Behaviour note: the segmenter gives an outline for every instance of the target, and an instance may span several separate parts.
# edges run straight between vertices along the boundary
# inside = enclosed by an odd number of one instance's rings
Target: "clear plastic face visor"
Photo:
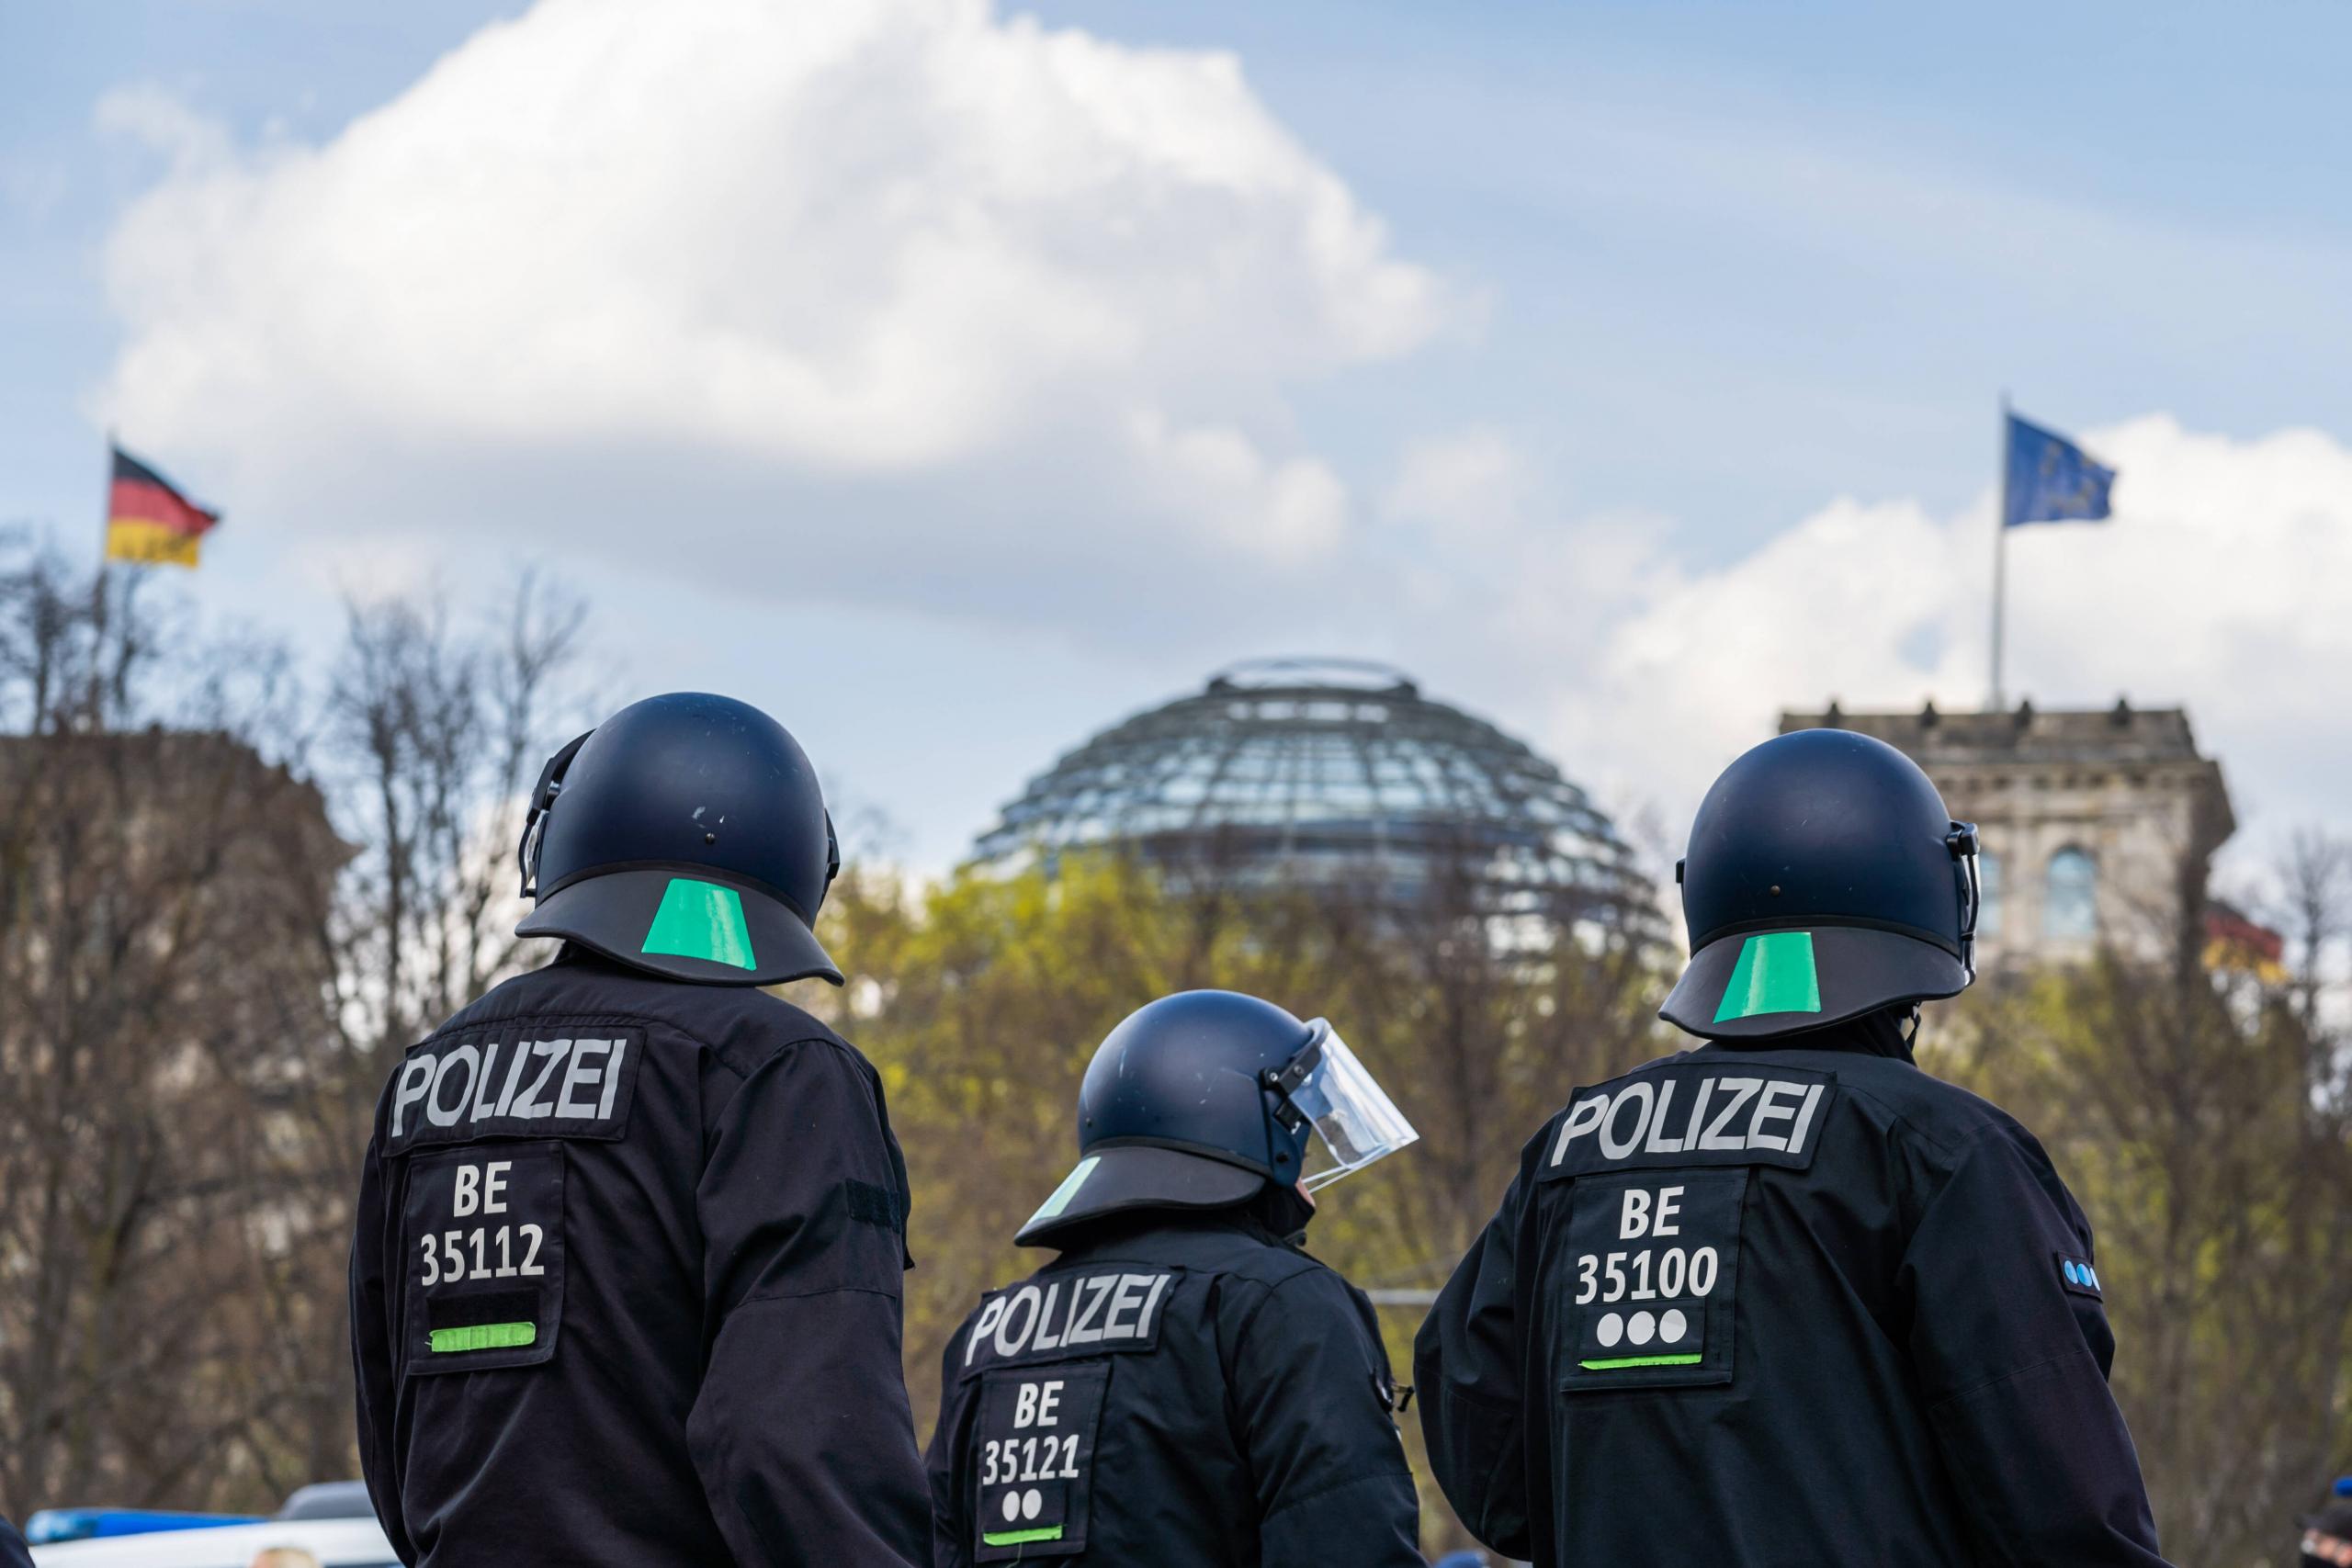
[[[1288,1105],[1313,1126],[1316,1136],[1306,1150],[1302,1185],[1312,1193],[1417,1141],[1418,1133],[1327,1021],[1319,1018],[1310,1021],[1311,1035],[1298,1060],[1309,1064],[1303,1078],[1287,1092]]]

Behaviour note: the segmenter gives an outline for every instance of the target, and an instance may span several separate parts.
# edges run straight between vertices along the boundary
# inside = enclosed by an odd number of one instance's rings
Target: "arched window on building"
[[[1998,941],[2002,934],[2002,863],[1999,855],[1981,851],[1976,861],[1981,898],[1975,933],[1981,938]]]
[[[2049,863],[2043,913],[2043,935],[2050,939],[2089,939],[2097,935],[2097,863],[2090,854],[2078,847],[2067,846],[2053,853]]]

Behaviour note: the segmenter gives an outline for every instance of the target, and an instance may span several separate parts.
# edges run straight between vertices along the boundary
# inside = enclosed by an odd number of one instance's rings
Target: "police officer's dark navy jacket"
[[[2160,1564],[2154,1531],[2132,1443],[2105,1382],[2114,1350],[2089,1226],[2033,1136],[2000,1110],[1915,1067],[1889,1013],[1753,1046],[1716,1042],[1579,1092],[1530,1144],[1502,1207],[1447,1286],[1417,1339],[1417,1375],[1431,1466],[1462,1518],[1494,1549],[1544,1565],[1762,1565]]]
[[[1061,1256],[1025,1280],[989,1295],[952,1338],[944,1356],[941,1417],[930,1450],[934,1568],[1027,1561],[1162,1568],[1345,1564],[1350,1568],[1419,1568],[1415,1491],[1393,1419],[1393,1382],[1369,1301],[1334,1271],[1283,1241],[1242,1209],[1136,1212],[1097,1221],[1061,1238]]]
[[[403,1562],[442,1568],[528,1564],[898,1564],[927,1562],[927,1509],[899,1359],[907,1183],[876,1073],[854,1048],[808,1014],[754,987],[686,986],[567,948],[557,963],[503,984],[409,1052],[383,1094],[367,1161],[351,1269],[362,1458],[371,1498]]]
[[[32,1561],[23,1538],[7,1519],[0,1517],[0,1568],[32,1568]]]

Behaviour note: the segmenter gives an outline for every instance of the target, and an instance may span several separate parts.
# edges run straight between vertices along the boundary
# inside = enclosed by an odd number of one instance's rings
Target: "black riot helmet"
[[[1327,1021],[1305,1021],[1272,1003],[1234,992],[1198,989],[1149,1002],[1119,1023],[1098,1048],[1082,1080],[1079,1102],[1080,1162],[1015,1236],[1021,1245],[1053,1245],[1068,1228],[1109,1213],[1140,1208],[1217,1209],[1245,1202],[1271,1186],[1319,1188],[1412,1142],[1417,1134]],[[1310,1145],[1310,1132],[1321,1142],[1320,1156]]]
[[[1973,979],[1973,942],[1978,905],[1975,829],[1952,820],[1935,786],[1917,764],[1891,745],[1850,731],[1822,728],[1792,732],[1758,745],[1736,761],[1715,782],[1698,810],[1685,859],[1678,866],[1692,958],[1660,1014],[1683,1030],[1707,1038],[1756,1039],[1820,1028],[1892,1006],[1954,996]]]
[[[550,758],[532,793],[519,851],[524,895],[537,901],[517,935],[564,937],[615,960],[669,977],[712,984],[764,985],[817,976],[840,985],[843,977],[813,935],[812,923],[839,866],[837,845],[813,767],[790,733],[757,707],[707,694],[669,694],[627,706]]]

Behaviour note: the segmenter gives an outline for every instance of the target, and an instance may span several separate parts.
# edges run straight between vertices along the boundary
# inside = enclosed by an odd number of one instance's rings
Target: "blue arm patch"
[[[2064,1289],[2074,1293],[2102,1301],[2103,1295],[2096,1269],[2089,1261],[2061,1253],[2053,1254]]]

